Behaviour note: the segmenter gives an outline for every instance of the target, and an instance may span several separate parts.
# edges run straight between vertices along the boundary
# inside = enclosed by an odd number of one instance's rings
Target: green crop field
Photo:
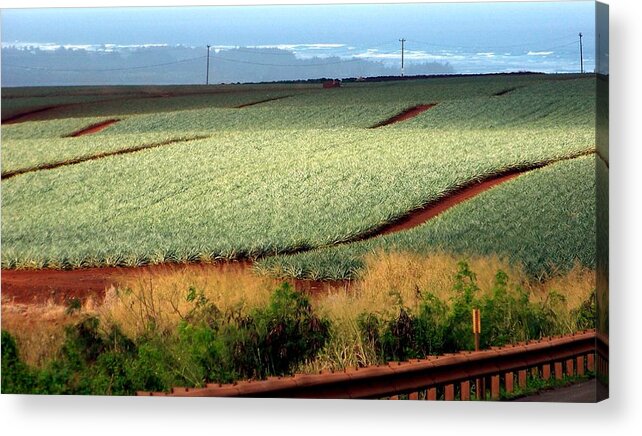
[[[463,256],[481,254],[497,254],[524,265],[530,276],[537,278],[570,269],[576,261],[595,269],[596,253],[595,228],[595,157],[585,156],[552,164],[525,174],[483,193],[468,201],[450,209],[426,223],[411,230],[378,237],[364,241],[287,256],[270,257],[259,262],[257,268],[277,276],[292,276],[300,278],[327,279],[356,278],[363,265],[363,255],[379,251],[405,251],[428,253],[440,250],[458,253]]]
[[[525,263],[533,275],[555,267],[566,268],[575,260],[591,266],[590,236],[594,230],[592,193],[594,181],[587,173],[593,159],[585,157],[557,164],[522,176],[456,207],[430,223],[406,232],[361,243],[351,242],[467,184],[510,169],[524,168],[591,153],[595,148],[595,79],[591,77],[523,75],[511,76],[464,77],[369,83],[348,83],[338,89],[323,90],[319,84],[234,85],[207,87],[116,87],[111,94],[92,88],[71,89],[67,95],[73,104],[34,116],[33,120],[2,126],[2,173],[62,163],[59,168],[38,170],[2,180],[2,268],[69,268],[263,257],[319,248],[306,254],[262,259],[258,267],[273,273],[316,278],[353,277],[363,252],[379,246],[421,251],[437,246],[465,252],[500,253]],[[437,102],[436,106],[409,120],[376,129],[368,128],[411,106]],[[19,100],[58,99],[59,88],[38,90],[11,90],[8,96],[15,108]],[[77,130],[112,117],[121,120],[102,131],[77,138],[64,137]],[[126,154],[104,157],[100,154],[162,143],[168,144]],[[566,204],[584,208],[574,218],[554,209]],[[472,233],[478,223],[484,223],[483,238]],[[275,99],[240,109],[236,106]],[[79,157],[85,162],[63,165]]]

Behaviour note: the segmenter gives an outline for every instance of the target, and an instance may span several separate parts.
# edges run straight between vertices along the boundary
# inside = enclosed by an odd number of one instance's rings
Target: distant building
[[[341,81],[337,79],[333,79],[335,80],[331,80],[325,81],[323,83],[323,87],[324,89],[333,88],[337,88],[341,86]]]

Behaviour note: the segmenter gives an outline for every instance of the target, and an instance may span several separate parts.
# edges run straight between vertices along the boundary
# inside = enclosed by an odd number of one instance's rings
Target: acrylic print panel
[[[2,393],[509,401],[594,402],[608,397],[608,7],[596,2],[457,3],[2,10]]]

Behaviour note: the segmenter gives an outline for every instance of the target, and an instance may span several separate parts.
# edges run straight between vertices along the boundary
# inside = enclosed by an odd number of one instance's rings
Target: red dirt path
[[[68,137],[76,137],[85,135],[92,134],[99,132],[121,120],[117,119],[110,119],[105,121],[104,121],[93,124],[87,127],[71,133]]]
[[[198,264],[178,265],[163,264],[136,268],[91,268],[76,270],[3,270],[0,277],[3,297],[19,303],[30,303],[45,302],[50,299],[62,304],[70,298],[86,299],[90,296],[98,300],[102,299],[107,288],[117,285],[119,279],[147,270],[152,271],[170,268],[218,268],[226,264],[214,264],[210,265]],[[432,203],[366,235],[357,240],[362,240],[372,237],[410,229],[423,223],[452,207],[465,201],[493,187],[534,169],[547,165],[541,164],[527,168],[514,169],[465,186]],[[351,286],[350,281],[331,281],[291,280],[297,289],[310,294],[322,293],[331,290]],[[240,262],[239,267],[251,267],[251,262]]]
[[[3,269],[0,276],[3,301],[7,300],[22,304],[43,303],[51,299],[54,303],[63,304],[70,299],[77,298],[83,301],[90,297],[99,301],[103,299],[106,289],[117,283],[116,277],[123,274],[123,269],[119,268],[91,268],[75,270],[9,270]]]
[[[150,144],[145,144],[138,146],[112,151],[99,153],[64,161],[56,162],[4,172],[0,176],[1,180],[9,179],[18,175],[38,171],[58,168],[64,166],[73,165],[87,161],[101,159],[107,157],[137,152],[143,150],[159,147],[176,143],[185,142],[208,138],[208,136],[201,135],[188,138],[178,138]]]
[[[397,221],[386,226],[377,232],[381,235],[407,230],[422,224],[440,214],[448,209],[481,193],[497,185],[512,179],[520,175],[523,171],[514,171],[466,186],[418,210],[411,213]]]
[[[435,106],[438,103],[427,104],[419,105],[411,107],[388,119],[371,126],[371,128],[376,128],[385,126],[402,121],[415,117],[421,113]]]

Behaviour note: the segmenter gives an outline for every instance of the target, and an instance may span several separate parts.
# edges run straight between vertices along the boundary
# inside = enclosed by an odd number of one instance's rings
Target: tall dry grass
[[[107,290],[104,303],[98,311],[102,321],[108,325],[118,325],[124,333],[132,337],[137,337],[147,330],[151,321],[159,331],[170,332],[174,331],[181,320],[185,318],[194,304],[186,299],[190,288],[203,295],[222,312],[233,310],[243,313],[267,303],[271,294],[280,282],[270,278],[255,275],[245,264],[232,263],[213,265],[195,265],[171,267],[161,269],[141,270],[138,274],[125,277],[120,280],[121,286]]]
[[[545,301],[553,290],[566,298],[564,306],[560,308],[559,316],[570,319],[570,313],[589,297],[595,286],[595,272],[577,265],[569,272],[540,283],[529,281],[522,268],[496,256],[463,257],[441,252],[425,255],[399,252],[368,255],[362,275],[349,286],[339,286],[311,297],[314,308],[320,315],[331,319],[332,338],[316,360],[305,365],[299,370],[312,371],[371,365],[379,362],[373,345],[365,342],[360,333],[358,318],[362,313],[373,313],[383,320],[394,318],[401,303],[416,314],[423,295],[431,293],[448,303],[453,296],[453,284],[459,261],[466,260],[476,276],[481,295],[491,292],[497,271],[503,270],[509,277],[508,287],[513,293],[519,287],[528,292],[531,302]],[[106,328],[116,324],[128,337],[135,338],[145,333],[152,321],[158,331],[172,333],[195,305],[186,298],[190,288],[194,288],[224,313],[231,310],[243,314],[268,303],[270,296],[282,281],[254,274],[247,264],[230,264],[142,269],[137,275],[122,277],[120,287],[108,290],[103,304],[99,308],[87,303],[78,313],[67,316],[65,307],[52,305],[22,306],[2,302],[2,326],[16,337],[23,357],[30,364],[39,366],[53,357],[64,338],[64,326],[77,321],[88,314],[96,314]]]
[[[16,340],[21,358],[28,364],[35,367],[42,367],[56,357],[65,338],[65,327],[73,324],[90,314],[94,314],[96,309],[93,300],[90,299],[83,303],[81,308],[70,313],[67,307],[50,302],[43,304],[35,305],[19,304],[3,299],[1,307],[2,321],[2,329],[8,331]]]
[[[571,312],[585,302],[595,288],[595,272],[578,264],[566,274],[554,277],[544,282],[534,282],[529,280],[523,268],[497,256],[473,256],[465,258],[445,252],[437,252],[429,255],[401,252],[378,252],[368,256],[365,262],[366,266],[358,280],[348,290],[337,289],[314,299],[316,310],[332,320],[332,339],[318,359],[307,364],[303,370],[314,372],[326,369],[338,369],[377,363],[377,358],[370,344],[364,343],[359,330],[357,319],[361,313],[375,313],[382,319],[390,319],[397,315],[400,304],[417,314],[423,296],[429,292],[448,304],[453,297],[453,285],[459,262],[464,259],[475,274],[480,291],[479,296],[490,295],[498,270],[504,271],[509,276],[508,287],[511,292],[517,292],[518,287],[528,293],[530,302],[542,302],[548,298],[552,290],[563,296],[566,300],[558,315],[561,321],[570,324]]]

